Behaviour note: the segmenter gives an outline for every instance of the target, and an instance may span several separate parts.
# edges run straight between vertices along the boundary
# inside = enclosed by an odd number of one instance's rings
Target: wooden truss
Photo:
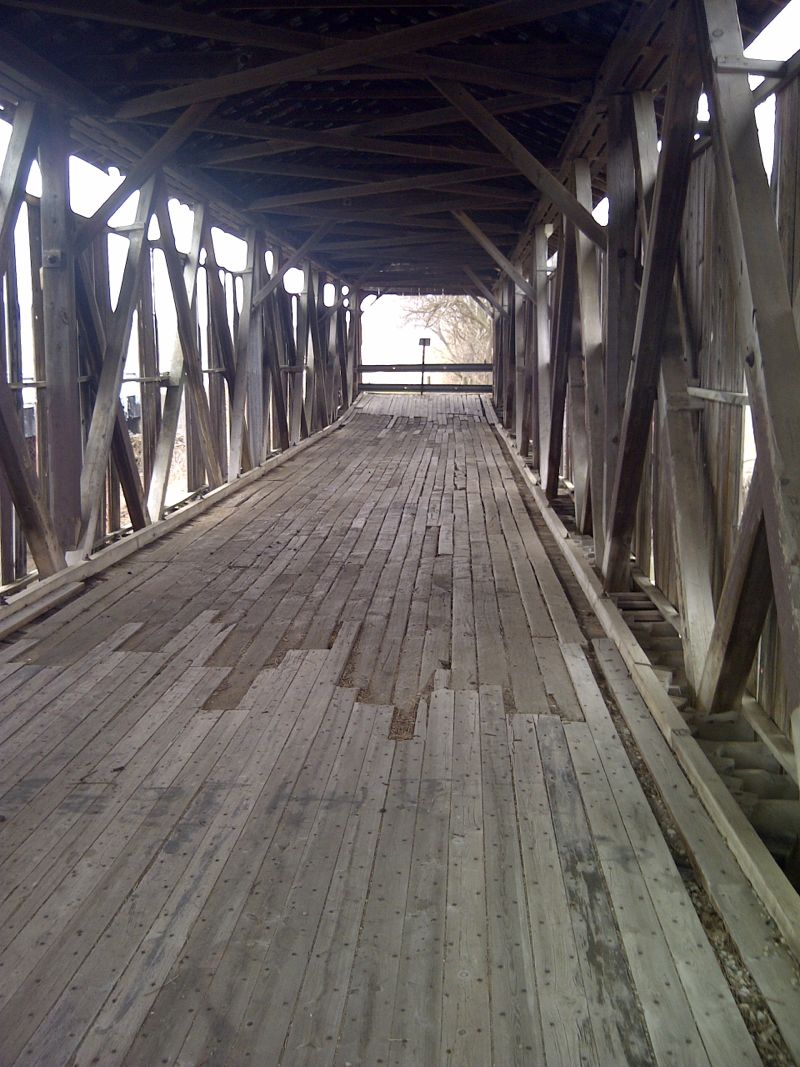
[[[593,201],[589,160],[576,159],[571,174],[548,196],[558,245],[554,268],[547,269],[554,242],[542,224],[532,228],[525,256],[504,264],[485,236],[474,233],[512,281],[516,295],[502,287],[495,299],[509,315],[495,317],[495,401],[506,426],[515,434],[519,453],[530,456],[551,502],[571,486],[577,531],[592,535],[594,556],[610,594],[632,589],[632,566],[649,575],[654,550],[657,571],[668,557],[670,587],[679,603],[686,673],[698,707],[710,713],[735,707],[746,685],[771,604],[776,608],[788,709],[800,705],[800,510],[797,403],[800,390],[797,324],[771,189],[762,163],[736,5],[732,0],[688,0],[676,8],[673,33],[676,42],[662,119],[657,120],[652,93],[618,91],[609,96],[606,186],[610,222],[599,240],[585,222]],[[711,484],[705,454],[713,445],[703,412],[734,394],[697,388],[707,339],[695,294],[703,236],[694,231],[699,170],[707,174],[712,156],[696,139],[697,102],[702,87],[709,94],[714,170],[717,176],[720,266],[731,286],[739,374],[746,377],[759,460],[734,544],[721,559],[710,524],[722,487]],[[521,170],[524,164],[511,138],[462,91],[438,87]],[[738,498],[739,475],[735,469],[726,475],[733,502]]]
[[[26,548],[42,577],[86,556],[121,528],[120,491],[133,529],[141,528],[165,515],[177,435],[182,428],[188,439],[188,493],[218,486],[336,418],[352,402],[357,384],[359,294],[338,289],[335,308],[326,307],[321,296],[326,277],[308,269],[296,333],[289,295],[279,283],[289,267],[300,264],[332,224],[324,222],[300,248],[285,254],[254,226],[247,235],[247,268],[239,275],[220,267],[214,248],[210,208],[195,204],[192,245],[185,255],[176,245],[161,166],[201,116],[197,111],[178,121],[89,220],[80,220],[70,212],[67,162],[70,149],[63,116],[39,104],[18,106],[1,178],[0,253],[9,291],[16,291],[14,228],[23,204],[29,170],[38,152],[43,188],[41,199],[27,197],[31,252],[31,286],[41,309],[35,346],[41,362],[37,436],[26,441],[21,421],[21,357],[16,347],[9,365],[17,368],[17,382],[0,377],[0,459],[20,536],[5,543],[13,558],[3,577],[24,575]],[[175,312],[176,331],[169,372],[160,374],[153,294],[153,256],[161,255]],[[129,376],[134,322],[143,436],[143,478],[138,466],[120,396],[124,376]],[[107,241],[111,232],[127,238],[128,250],[119,293],[112,310]],[[139,189],[134,223],[115,230],[107,221],[129,194]],[[296,403],[306,393],[313,398],[307,411]],[[206,322],[197,310],[202,285]],[[272,271],[267,270],[267,251],[272,251]]]

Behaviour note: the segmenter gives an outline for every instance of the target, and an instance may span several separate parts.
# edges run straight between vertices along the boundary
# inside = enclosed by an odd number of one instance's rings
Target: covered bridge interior
[[[786,5],[772,0],[498,0],[492,3],[344,0],[0,0],[0,108],[10,130],[0,178],[0,1065],[474,1065],[768,1067],[800,1063],[800,341],[800,39],[778,60],[743,51]],[[492,315],[491,388],[415,394],[400,381],[377,392],[362,383],[362,313],[375,297],[437,293],[477,300]],[[120,173],[87,211],[75,158]],[[765,169],[754,108],[775,100],[773,166]]]

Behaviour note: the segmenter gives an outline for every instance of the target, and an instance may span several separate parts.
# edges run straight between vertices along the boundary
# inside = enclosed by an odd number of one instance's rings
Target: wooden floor
[[[203,1065],[454,1065],[667,1065],[742,1067],[759,1059],[610,717],[587,655],[587,644],[478,397],[368,397],[344,427],[168,537],[109,570],[76,599],[33,626],[2,653],[0,860],[2,867],[0,1064]]]

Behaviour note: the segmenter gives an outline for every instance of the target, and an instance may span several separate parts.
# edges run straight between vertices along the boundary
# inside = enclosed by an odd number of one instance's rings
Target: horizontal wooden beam
[[[367,392],[406,393],[434,392],[449,393],[453,392],[474,393],[485,393],[492,392],[492,384],[432,384],[426,383],[421,390],[419,383],[413,384],[384,383],[378,384],[361,383],[360,391]],[[366,367],[361,369],[366,372]]]
[[[487,168],[474,168],[447,173],[421,176],[417,175],[395,179],[375,181],[337,188],[305,191],[264,198],[254,201],[250,206],[251,211],[267,211],[276,207],[332,201],[381,195],[418,189],[431,190],[458,184],[462,182],[479,182],[506,175],[510,172],[505,168],[491,167]],[[513,191],[509,191],[509,195],[514,195]]]
[[[203,101],[216,100],[287,82],[301,80],[307,75],[334,71],[362,63],[367,56],[371,62],[485,32],[505,28],[588,6],[592,0],[543,0],[533,10],[529,0],[500,0],[495,3],[418,24],[325,48],[318,51],[256,67],[233,74],[204,79],[189,85],[150,94],[129,101],[118,109],[118,118],[133,118]]]
[[[197,162],[204,167],[224,168],[227,163],[244,159],[268,157],[274,147],[273,142],[285,143],[291,148],[317,147],[341,150],[350,153],[354,151],[393,156],[424,162],[445,163],[457,165],[498,167],[500,161],[495,153],[453,147],[371,137],[325,130],[321,131],[304,130],[260,123],[257,127],[261,136],[270,140],[235,146],[211,153]],[[224,132],[217,127],[226,123],[206,122],[203,127],[213,132]],[[233,134],[233,128],[229,127],[228,134]]]
[[[406,364],[402,363],[378,364],[362,364],[361,369],[363,373],[411,373],[420,374],[423,370],[438,373],[491,373],[494,365],[490,362],[472,363],[427,363],[417,363]]]

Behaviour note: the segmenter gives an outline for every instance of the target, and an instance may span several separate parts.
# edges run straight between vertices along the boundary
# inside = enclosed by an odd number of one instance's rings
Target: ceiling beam
[[[432,79],[433,83],[446,98],[511,162],[545,196],[583,233],[604,250],[607,242],[606,231],[568,189],[499,122],[492,116],[488,110],[461,85]]]
[[[232,147],[211,154],[197,162],[206,167],[222,167],[230,161],[268,156],[273,149],[272,141],[284,142],[292,148],[320,147],[349,152],[364,152],[425,161],[469,165],[498,167],[499,162],[497,154],[438,145],[421,144],[410,141],[393,141],[325,130],[321,131],[305,130],[261,124],[262,135],[271,140]],[[224,133],[225,121],[205,123],[205,128],[220,127],[209,131]],[[285,146],[281,146],[277,151],[286,151]]]
[[[268,211],[274,207],[315,203],[401,192],[417,189],[437,189],[462,182],[477,182],[507,175],[509,171],[502,168],[475,168],[440,174],[423,176],[415,175],[409,177],[363,183],[344,187],[312,190],[263,198],[250,204],[250,210]]]
[[[452,214],[474,239],[494,260],[522,292],[531,299],[535,299],[535,291],[533,287],[521,273],[500,250],[481,228],[465,213],[460,211],[454,211]]]
[[[287,82],[301,80],[310,73],[319,74],[361,64],[367,55],[371,62],[404,54],[476,34],[521,24],[590,5],[591,0],[543,0],[533,8],[529,0],[500,0],[495,3],[407,27],[336,45],[232,74],[203,79],[192,84],[149,94],[128,101],[119,108],[118,115],[122,118],[133,118],[208,100],[217,100]]]

